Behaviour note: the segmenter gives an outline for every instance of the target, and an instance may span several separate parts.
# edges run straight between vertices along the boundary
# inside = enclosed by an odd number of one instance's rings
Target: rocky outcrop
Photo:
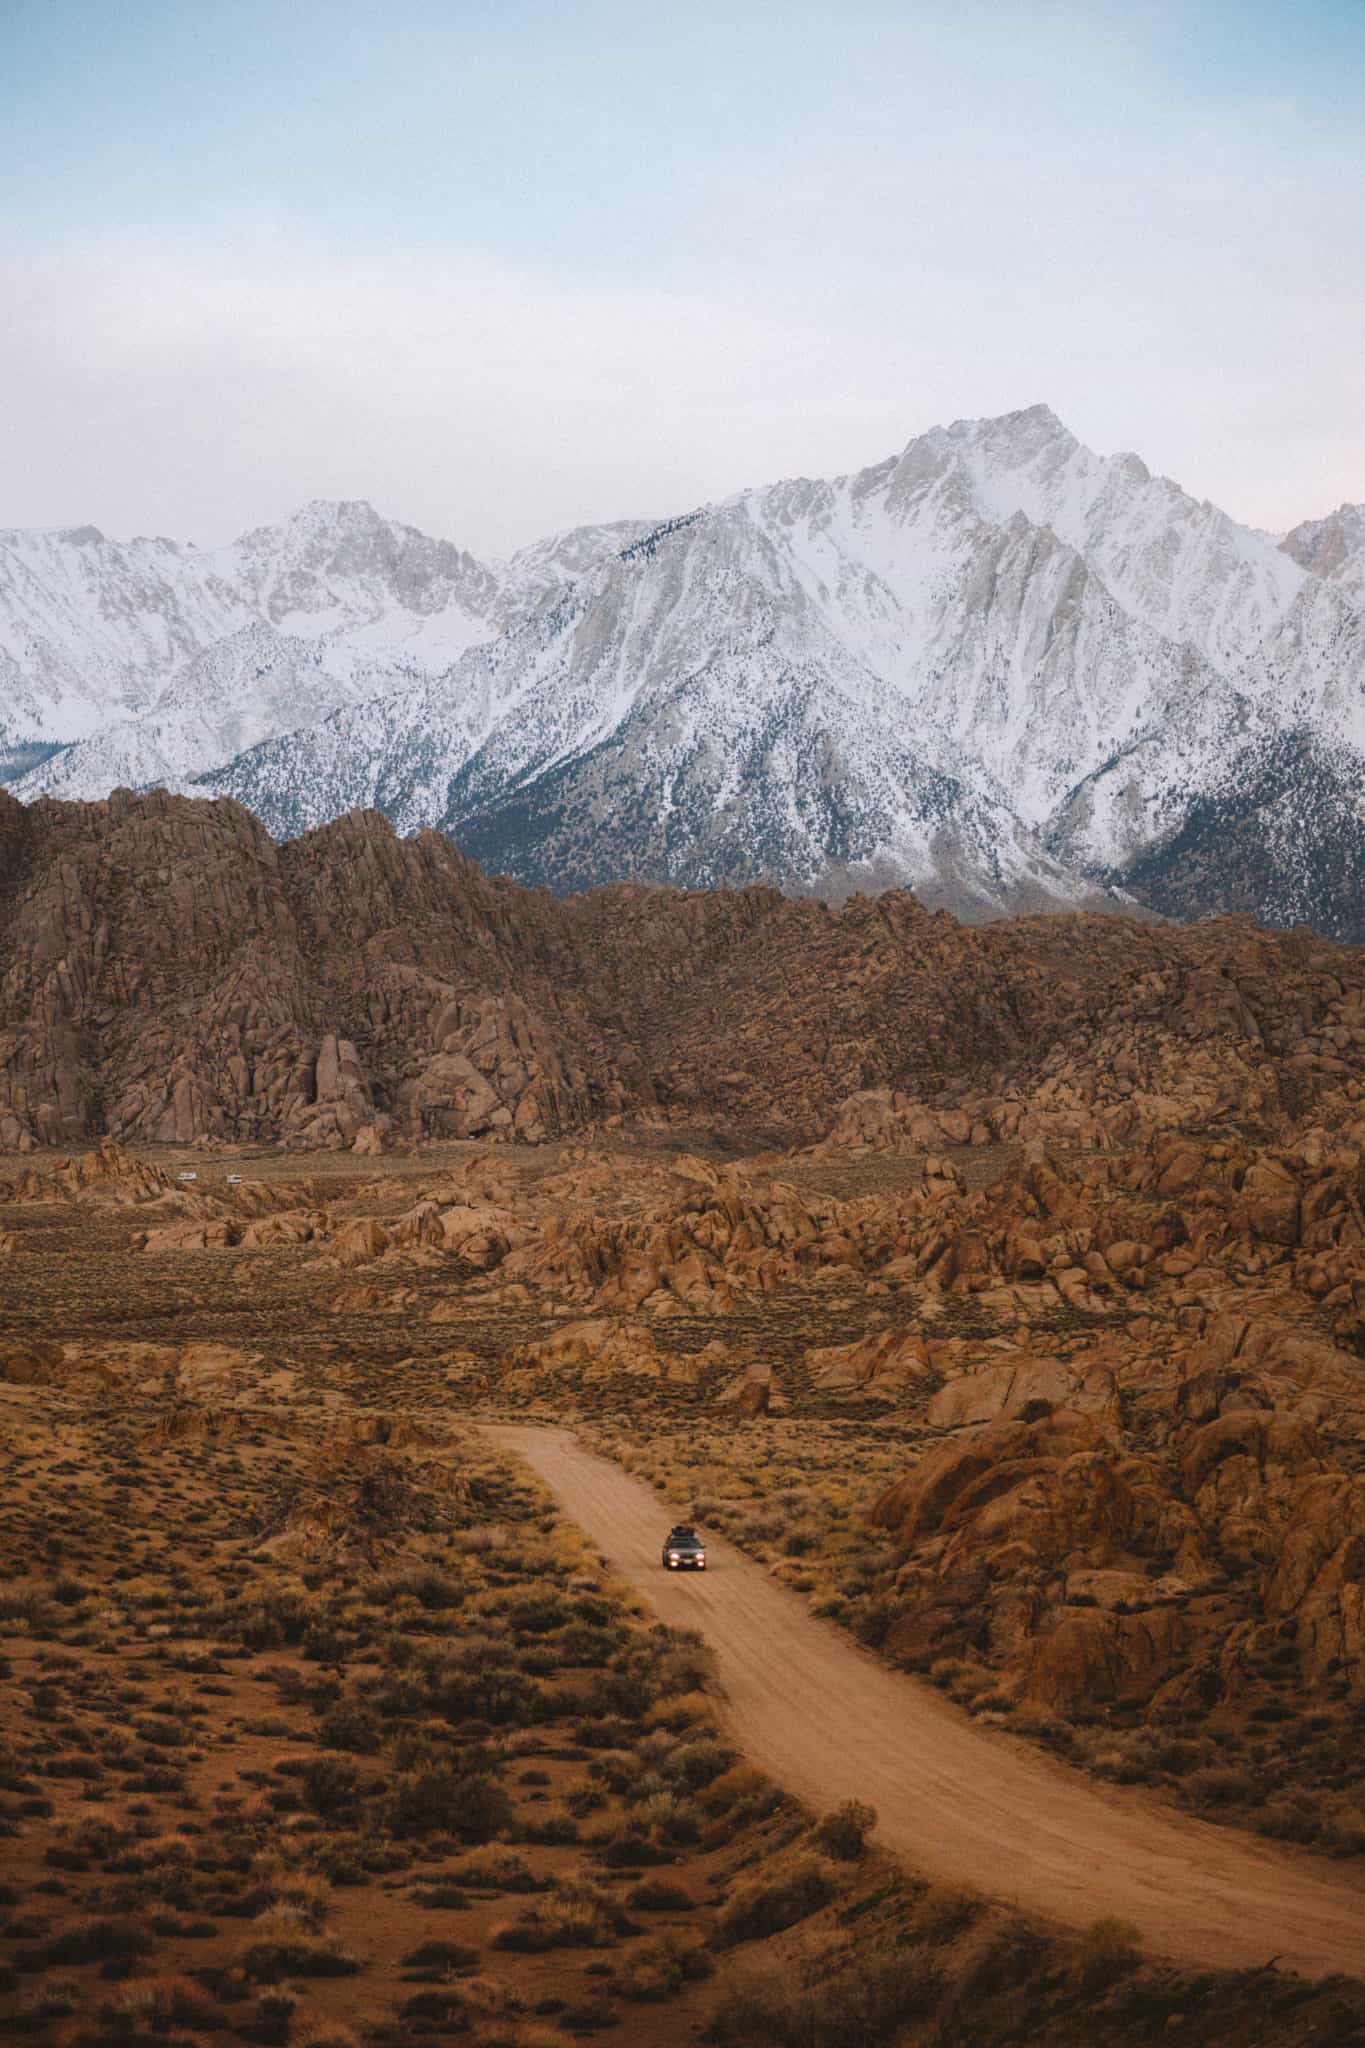
[[[1037,1419],[1061,1408],[1118,1420],[1118,1398],[1114,1373],[1100,1365],[1081,1371],[1060,1360],[1021,1355],[949,1380],[929,1401],[925,1418],[936,1427],[952,1428],[1004,1419]]]
[[[596,1104],[582,1063],[566,1056],[565,1038],[509,986],[515,969],[460,885],[489,897],[489,886],[434,834],[420,847],[403,846],[377,816],[358,816],[281,852],[239,806],[119,793],[100,805],[37,804],[25,813],[0,791],[0,812],[24,851],[23,875],[0,917],[0,1150],[62,1144],[105,1131],[125,1143],[275,1140],[297,1149],[382,1149],[392,1138],[510,1134],[535,1141],[590,1118]]]
[[[929,1348],[922,1333],[915,1329],[897,1328],[882,1330],[849,1345],[811,1348],[804,1357],[816,1391],[828,1394],[855,1392],[881,1395],[897,1393],[907,1385],[925,1378],[932,1370]]]
[[[1272,934],[1233,918],[1185,931],[1108,916],[1041,916],[973,929],[896,891],[831,907],[764,888],[698,893],[620,885],[561,901],[486,876],[436,832],[401,841],[379,814],[360,811],[278,848],[240,805],[119,792],[100,804],[0,803],[0,1152],[76,1146],[108,1134],[124,1143],[279,1142],[301,1149],[385,1146],[453,1136],[540,1140],[621,1118],[766,1131],[781,1145],[818,1141],[829,1154],[892,1147],[939,1159],[956,1147],[1010,1144],[1115,1154],[1163,1136],[1170,1193],[1219,1131],[1307,1118],[1338,1129],[1365,1114],[1357,1068],[1365,1045],[1365,955],[1297,932]],[[1250,1229],[1265,1244],[1297,1246],[1318,1219],[1300,1208],[1302,1167],[1264,1160],[1246,1195]]]
[[[915,1664],[950,1671],[965,1658],[964,1694],[1069,1713],[1198,1721],[1212,1712],[1274,1726],[1282,1716],[1273,1688],[1290,1682],[1342,1715],[1365,1693],[1365,1495],[1358,1467],[1365,1436],[1365,1124],[1356,1107],[1355,1062],[1342,1058],[1336,1122],[1321,1117],[1320,1100],[1268,1130],[1254,1115],[1214,1131],[1171,1117],[1171,1128],[1135,1126],[1128,1143],[1072,1152],[1029,1144],[984,1186],[928,1183],[917,1206],[882,1195],[881,1264],[866,1255],[878,1239],[869,1216],[843,1220],[874,1286],[890,1282],[898,1323],[849,1347],[808,1354],[816,1391],[856,1389],[884,1355],[924,1356],[927,1381],[892,1393],[932,1434],[917,1462],[877,1502],[873,1522],[889,1534],[897,1562],[881,1591],[892,1652]],[[1353,1052],[1354,1006],[1333,998],[1328,1045]],[[974,1341],[938,1336],[968,1312],[994,1334]],[[943,1130],[907,1132],[895,1143],[942,1142]]]

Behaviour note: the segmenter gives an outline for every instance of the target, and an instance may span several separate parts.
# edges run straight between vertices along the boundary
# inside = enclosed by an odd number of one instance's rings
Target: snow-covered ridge
[[[633,523],[554,537],[506,563],[484,563],[452,544],[382,517],[365,501],[313,501],[276,526],[256,529],[225,547],[206,551],[168,540],[110,541],[95,528],[0,533],[0,750],[55,742],[65,749],[14,783],[20,794],[97,797],[120,783],[177,785],[260,742],[320,719],[338,706],[400,689],[415,677],[442,673],[468,649],[495,636],[598,555],[610,552],[640,531]]]
[[[61,738],[85,688],[89,736],[21,777],[17,792],[95,795],[123,780],[235,794],[286,835],[361,803],[379,805],[402,830],[438,825],[493,865],[558,888],[629,874],[703,883],[761,877],[825,891],[896,879],[971,910],[1080,900],[1179,840],[1194,805],[1287,730],[1319,738],[1275,758],[1275,802],[1284,814],[1290,772],[1332,775],[1334,832],[1351,804],[1352,761],[1365,756],[1365,511],[1348,506],[1275,542],[1149,471],[1137,455],[1092,453],[1043,405],[932,429],[877,465],[833,479],[791,479],[660,520],[577,529],[492,563],[387,520],[362,503],[316,504],[209,555],[160,541],[113,544],[95,535],[19,536],[12,579],[0,539],[0,644],[15,665],[0,743]],[[70,662],[20,660],[14,620],[23,613]]]

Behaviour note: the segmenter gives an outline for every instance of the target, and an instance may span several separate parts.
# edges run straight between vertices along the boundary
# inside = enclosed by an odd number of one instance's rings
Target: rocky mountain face
[[[203,552],[168,540],[111,541],[93,527],[55,532],[0,534],[0,744],[76,743],[32,783],[36,794],[48,786],[79,795],[104,795],[114,780],[164,781],[215,763],[259,739],[323,714],[346,697],[357,669],[371,695],[408,659],[444,664],[490,629],[483,617],[496,592],[488,572],[453,547],[381,520],[366,504],[307,505],[280,528],[258,530],[230,547]],[[282,686],[280,672],[293,656],[293,677]]]
[[[972,929],[896,890],[834,908],[764,888],[699,894],[623,885],[562,901],[489,876],[435,831],[401,840],[379,813],[356,813],[281,846],[238,804],[123,792],[98,805],[20,804],[0,792],[0,1149],[70,1143],[99,1134],[153,1141],[278,1139],[302,1147],[503,1134],[534,1139],[624,1116],[818,1136],[845,1099],[879,1086],[937,1096],[1039,1072],[1048,1058],[1083,1063],[1077,1104],[1127,1100],[1131,1059],[1103,1047],[1114,1019],[1138,1020],[1172,1069],[1189,1065],[1193,1040],[1227,1044],[1233,1094],[1269,1117],[1310,1086],[1297,1056],[1310,1021],[1365,979],[1365,959],[1352,951],[1235,922],[1184,930],[1108,916],[1026,919]],[[1223,1101],[1215,1075],[1205,1117]]]
[[[1097,456],[1042,407],[929,431],[896,456],[853,475],[765,486],[652,526],[597,527],[557,538],[489,565],[356,506],[316,506],[205,558],[167,544],[35,536],[69,641],[83,612],[71,584],[83,552],[102,634],[86,661],[106,704],[93,736],[18,776],[17,794],[90,796],[151,783],[236,797],[285,840],[358,806],[381,809],[403,833],[435,826],[488,866],[559,892],[627,878],[705,887],[763,882],[838,899],[853,889],[900,883],[965,915],[1120,899],[1195,914],[1244,906],[1273,921],[1299,914],[1340,936],[1365,936],[1359,897],[1334,879],[1365,858],[1365,527],[1358,507],[1297,528],[1280,547],[1147,470],[1136,455]],[[69,737],[82,664],[49,619],[28,662],[14,661],[8,746]],[[1287,829],[1294,841],[1292,881],[1274,865]],[[1246,815],[1225,843],[1219,822],[1231,801]]]
[[[1355,603],[1365,602],[1365,505],[1343,504],[1333,513],[1322,519],[1304,522],[1289,533],[1282,544],[1286,553],[1312,573],[1333,583]]]
[[[1198,821],[1221,787],[1246,788],[1274,743],[1297,730],[1306,744],[1282,757],[1280,806],[1313,817],[1325,808],[1320,762],[1330,754],[1338,803],[1331,841],[1300,848],[1300,865],[1331,872],[1343,836],[1357,840],[1365,631],[1353,588],[1152,475],[1135,456],[1096,457],[1042,408],[932,431],[894,459],[847,478],[777,485],[670,522],[599,565],[517,628],[383,707],[339,711],[319,726],[258,749],[208,780],[288,834],[355,801],[377,804],[406,831],[434,823],[488,865],[561,890],[626,876],[703,886],[765,879],[830,895],[898,880],[967,915],[1085,899],[1115,887],[1141,898],[1149,863]],[[1276,918],[1283,906],[1245,857],[1200,865],[1196,911],[1247,905]],[[1294,891],[1324,929],[1358,933],[1359,914],[1339,889]]]
[[[324,717],[337,706],[384,697],[426,675],[442,672],[469,647],[496,634],[602,553],[627,543],[639,527],[593,529],[545,541],[508,564],[485,564],[451,544],[382,518],[367,503],[316,501],[277,526],[257,529],[227,547],[203,552],[167,540],[112,542],[95,530],[0,534],[0,774],[22,783],[24,796],[103,797],[113,786],[176,786],[262,742]]]

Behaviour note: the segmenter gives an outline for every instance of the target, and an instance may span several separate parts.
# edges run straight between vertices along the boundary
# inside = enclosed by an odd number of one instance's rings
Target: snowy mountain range
[[[17,795],[97,796],[122,783],[236,796],[285,837],[361,804],[379,807],[405,832],[435,825],[488,865],[559,890],[627,877],[705,886],[761,879],[828,895],[900,882],[970,915],[1041,904],[1079,905],[1115,891],[1181,917],[1229,907],[1365,938],[1365,507],[1346,507],[1275,542],[1149,472],[1136,455],[1097,456],[1042,406],[931,430],[886,462],[834,480],[781,482],[663,521],[582,529],[486,564],[357,504],[317,504],[217,551],[76,532],[0,535],[0,745]]]

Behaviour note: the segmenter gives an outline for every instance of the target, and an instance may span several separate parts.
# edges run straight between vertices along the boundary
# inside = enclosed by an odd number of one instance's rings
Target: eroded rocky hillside
[[[355,813],[281,847],[236,803],[120,793],[100,804],[0,803],[0,1146],[11,1149],[97,1138],[186,1143],[197,1139],[370,1149],[433,1136],[541,1138],[619,1118],[711,1124],[787,1143],[821,1137],[835,1120],[899,1113],[839,1106],[866,1089],[907,1090],[1004,1139],[1061,1122],[1087,1144],[1125,1136],[1144,1115],[1150,1125],[1298,1114],[1325,1093],[1349,1091],[1365,955],[1302,933],[1271,934],[1234,919],[1186,930],[1106,916],[1044,916],[972,929],[898,891],[835,908],[764,889],[700,894],[622,885],[565,901],[487,876],[434,831],[401,841],[378,813]]]

